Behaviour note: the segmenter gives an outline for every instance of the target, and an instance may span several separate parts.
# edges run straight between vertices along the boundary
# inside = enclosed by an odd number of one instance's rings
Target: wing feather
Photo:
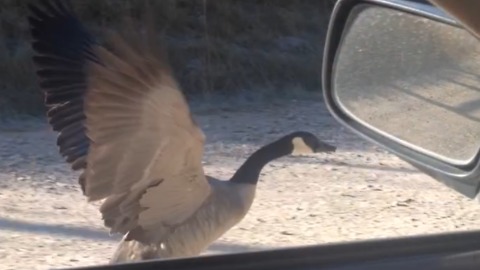
[[[89,78],[85,106],[87,135],[91,141],[91,147],[88,154],[85,181],[85,195],[92,201],[106,198],[105,205],[101,210],[104,216],[105,224],[110,227],[112,232],[142,231],[142,235],[138,234],[138,239],[154,239],[144,235],[152,234],[158,237],[159,232],[167,232],[169,227],[184,222],[201,206],[210,193],[210,187],[205,177],[201,163],[205,138],[199,127],[193,122],[188,105],[160,51],[151,51],[152,44],[143,44],[154,41],[141,34],[137,35],[130,33],[128,41],[119,35],[110,34],[112,51],[99,46],[95,46],[95,54],[99,57],[101,64],[92,62],[89,68]],[[117,208],[113,202],[118,203]]]

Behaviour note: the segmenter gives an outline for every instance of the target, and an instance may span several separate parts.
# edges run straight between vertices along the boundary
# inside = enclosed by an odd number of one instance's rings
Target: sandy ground
[[[214,176],[228,178],[247,156],[259,146],[295,130],[313,131],[321,138],[338,146],[338,153],[311,156],[283,158],[269,164],[263,171],[255,202],[246,218],[211,247],[209,253],[222,253],[373,238],[480,229],[480,207],[477,202],[463,197],[413,168],[394,156],[358,137],[339,125],[319,102],[296,101],[287,105],[282,103],[259,107],[243,107],[218,110],[213,109],[199,111],[198,118],[208,138],[205,159],[206,172]],[[103,226],[95,205],[87,204],[76,183],[76,174],[72,173],[57,153],[54,134],[42,119],[2,125],[0,129],[0,269],[44,269],[71,266],[80,266],[106,263],[112,254],[119,236],[110,236]]]

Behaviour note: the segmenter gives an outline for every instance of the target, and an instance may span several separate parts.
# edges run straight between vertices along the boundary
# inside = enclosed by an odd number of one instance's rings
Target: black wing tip
[[[69,0],[40,0],[34,3],[27,3],[27,9],[28,13],[27,18],[29,24],[30,32],[32,32],[37,29],[42,28],[42,23],[47,20],[51,20],[59,17],[68,18],[75,18],[76,16],[74,11],[73,6]]]
[[[83,169],[87,166],[82,160],[87,153],[89,142],[86,136],[83,141],[75,138],[71,133],[67,134],[72,128],[82,134],[82,121],[83,117],[82,112],[83,108],[76,103],[83,100],[82,87],[83,79],[83,62],[89,58],[95,58],[94,54],[89,51],[89,46],[95,42],[76,15],[71,0],[38,0],[27,4],[27,19],[31,38],[30,45],[33,51],[33,60],[37,82],[44,95],[44,104],[48,108],[47,113],[48,121],[54,131],[59,132],[57,139],[57,144],[60,153],[67,163],[70,163],[74,171]],[[85,180],[83,176],[78,180],[84,196],[86,193]],[[75,129],[75,126],[81,127]]]
[[[50,17],[50,15],[47,11],[48,2],[43,0],[41,0],[34,3],[28,3],[27,5],[28,15],[27,17],[31,26],[33,26],[37,25],[40,21],[49,17]]]
[[[49,17],[49,15],[62,16],[69,16],[74,15],[74,11],[72,3],[68,0],[40,0],[34,3],[27,3],[27,9],[29,12],[29,19],[33,15],[40,17]]]

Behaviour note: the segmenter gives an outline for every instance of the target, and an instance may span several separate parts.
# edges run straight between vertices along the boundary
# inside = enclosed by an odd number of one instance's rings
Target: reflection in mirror
[[[465,30],[421,17],[395,10],[376,6],[363,5],[356,8],[349,19],[336,57],[333,78],[333,88],[337,101],[349,115],[370,127],[388,134],[405,143],[416,146],[425,152],[440,158],[460,165],[468,163],[476,154],[480,144],[480,43]]]

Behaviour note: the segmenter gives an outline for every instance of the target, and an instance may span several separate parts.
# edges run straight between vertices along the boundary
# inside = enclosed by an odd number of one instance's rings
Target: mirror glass
[[[392,9],[364,4],[356,8],[348,20],[336,58],[333,74],[333,89],[336,101],[350,116],[375,130],[397,139],[400,143],[407,144],[435,157],[460,165],[468,163],[477,154],[480,144],[480,43],[464,29]]]

